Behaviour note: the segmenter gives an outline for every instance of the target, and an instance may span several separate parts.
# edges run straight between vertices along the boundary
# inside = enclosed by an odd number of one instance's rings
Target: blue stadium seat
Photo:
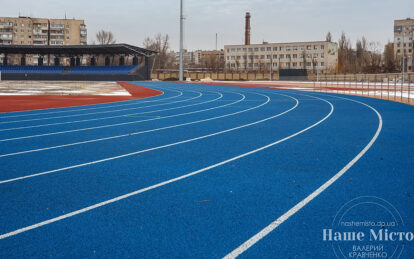
[[[80,66],[72,67],[68,74],[127,74],[133,70],[136,66],[131,65],[133,66]]]
[[[0,71],[3,73],[13,73],[32,74],[60,74],[64,71],[65,67],[63,66],[11,66],[7,65],[9,66],[0,66]]]

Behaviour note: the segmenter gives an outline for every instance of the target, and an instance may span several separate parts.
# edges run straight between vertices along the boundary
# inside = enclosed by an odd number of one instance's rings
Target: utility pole
[[[218,33],[216,33],[216,52],[218,49]]]
[[[182,81],[183,81],[183,25],[184,21],[183,10],[183,0],[180,0],[180,45],[179,64],[179,80]]]

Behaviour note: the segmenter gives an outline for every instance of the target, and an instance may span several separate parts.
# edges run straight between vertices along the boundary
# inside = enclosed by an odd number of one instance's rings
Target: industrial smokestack
[[[245,22],[245,45],[250,45],[250,30],[251,32],[250,19],[251,17],[250,12],[248,12],[246,13]]]

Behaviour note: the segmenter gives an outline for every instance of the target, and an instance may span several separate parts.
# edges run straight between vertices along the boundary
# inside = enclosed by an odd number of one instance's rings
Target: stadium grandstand
[[[151,58],[156,52],[146,49],[126,44],[111,44],[108,45],[45,46],[5,45],[0,45],[0,52],[1,62],[0,66],[1,78],[5,80],[71,80],[94,81],[111,80],[109,81],[146,80],[150,79],[151,65]],[[32,61],[36,58],[36,63],[32,65],[27,65],[28,58]]]

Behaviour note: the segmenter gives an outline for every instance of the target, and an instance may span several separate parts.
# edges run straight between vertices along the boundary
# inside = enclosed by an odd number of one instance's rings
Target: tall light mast
[[[180,0],[180,44],[179,63],[179,80],[182,81],[183,81],[183,25],[184,21],[183,10],[183,0]]]

